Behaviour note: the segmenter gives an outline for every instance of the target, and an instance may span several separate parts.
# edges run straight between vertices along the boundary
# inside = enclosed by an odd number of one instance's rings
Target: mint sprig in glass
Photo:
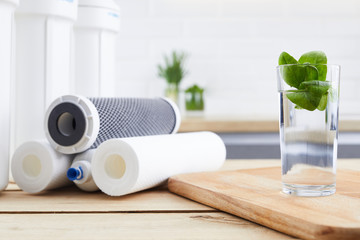
[[[312,51],[304,54],[297,60],[289,54],[285,52],[281,52],[279,59],[279,65],[284,65],[288,66],[281,69],[281,73],[282,77],[287,84],[296,89],[287,91],[287,98],[296,105],[296,108],[301,109],[305,109],[311,111],[318,110],[322,111],[326,109],[327,101],[331,85],[330,82],[326,81],[327,69],[327,58],[324,52],[320,51]]]
[[[328,65],[325,53],[318,51],[313,51],[304,54],[297,60],[292,56],[285,52],[281,53],[279,60],[279,66],[277,66],[277,74],[280,109],[279,119],[280,141],[282,172],[282,191],[287,194],[298,196],[327,196],[335,193],[336,187],[336,168],[338,132],[339,99],[340,65]]]

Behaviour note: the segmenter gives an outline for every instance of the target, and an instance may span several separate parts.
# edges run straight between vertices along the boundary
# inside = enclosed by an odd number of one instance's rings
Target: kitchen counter
[[[265,159],[280,158],[279,126],[278,120],[264,119],[255,120],[232,117],[225,118],[217,117],[184,117],[182,121],[179,132],[208,131],[212,131],[218,133],[226,145],[228,159]],[[360,151],[358,150],[360,147],[360,120],[353,119],[353,120],[348,119],[346,120],[341,120],[339,124],[339,141],[338,154],[339,158],[360,158]]]
[[[179,132],[206,131],[211,131],[221,133],[226,133],[233,132],[231,133],[242,132],[279,132],[279,125],[278,120],[268,119],[260,119],[256,120],[252,119],[236,118],[232,117],[228,118],[222,117],[217,118],[211,117],[184,117],[182,121]],[[339,131],[353,132],[360,131],[360,120],[340,120],[339,125]]]
[[[0,239],[7,239],[151,239],[243,239],[293,239],[291,237],[270,229],[178,196],[167,191],[166,186],[121,197],[110,197],[99,192],[93,193],[82,192],[74,186],[40,194],[32,195],[20,191],[15,184],[10,184],[7,190],[0,193]],[[228,170],[265,167],[280,166],[280,160],[228,160],[221,170]],[[360,170],[360,159],[338,160],[338,168]]]

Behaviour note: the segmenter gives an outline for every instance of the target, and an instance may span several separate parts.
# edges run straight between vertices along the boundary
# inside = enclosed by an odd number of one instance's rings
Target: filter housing
[[[18,4],[18,0],[0,0],[0,30],[1,34],[0,41],[0,77],[1,81],[0,96],[0,135],[0,191],[6,188],[8,184],[9,174],[9,158],[10,144],[9,146],[10,138],[10,95],[12,78],[13,46],[12,41],[14,30],[14,11]]]
[[[75,94],[87,96],[98,97],[102,96],[111,97],[115,96],[115,58],[117,34],[119,30],[120,20],[120,10],[114,0],[80,0],[78,7],[78,18],[74,26],[75,62],[75,79],[74,84]]]
[[[52,101],[60,96],[71,93],[72,67],[71,59],[72,53],[71,44],[73,36],[73,26],[77,16],[77,0],[22,0],[19,6],[15,13],[16,29],[16,77],[14,82],[12,102],[12,112],[11,121],[13,124],[11,137],[13,151],[25,141],[45,138],[43,130],[43,119],[46,110]]]

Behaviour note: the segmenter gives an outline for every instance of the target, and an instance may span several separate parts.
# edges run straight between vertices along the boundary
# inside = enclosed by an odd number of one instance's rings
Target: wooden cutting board
[[[306,239],[360,239],[360,172],[340,169],[337,173],[337,190],[335,195],[324,197],[297,197],[281,193],[281,168],[273,168],[249,169],[244,170],[187,174],[179,175],[169,178],[168,187],[170,191],[193,200],[218,209],[227,212],[290,235]]]

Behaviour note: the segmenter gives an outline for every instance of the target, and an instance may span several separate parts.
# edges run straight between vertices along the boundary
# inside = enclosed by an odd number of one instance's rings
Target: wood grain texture
[[[34,195],[20,191],[16,185],[10,184],[8,190],[0,192],[0,239],[75,239],[201,239],[205,240],[214,239],[291,239],[291,237],[254,223],[219,211],[198,203],[167,192],[166,187],[158,188],[121,197],[110,197],[100,192],[94,193],[83,192],[75,187],[62,188]],[[280,166],[280,160],[230,160],[226,161],[222,170],[229,170]],[[360,169],[360,158],[350,160],[338,160],[339,168]]]
[[[224,133],[229,132],[279,132],[279,123],[277,119],[252,119],[240,117],[221,117],[223,118],[205,117],[191,118],[189,117],[182,120],[179,132],[207,131],[222,132]],[[360,120],[339,120],[339,131],[360,131]]]
[[[198,118],[184,118],[180,126],[179,132],[207,131],[220,132],[279,132],[279,124],[277,120],[259,121],[250,120],[230,119],[220,119]]]
[[[165,189],[158,189],[120,197],[110,197],[99,191],[93,193],[83,192],[74,186],[45,192],[38,194],[29,194],[22,191],[7,191],[0,194],[0,213],[29,213],[33,212],[38,213],[43,212],[58,213],[67,212],[65,213],[79,212],[85,213],[94,212],[102,213],[113,212],[165,212],[204,211],[208,212],[215,211],[214,209],[201,204],[196,203],[170,193]]]
[[[81,240],[100,239],[113,240],[124,239],[128,240],[139,239],[171,240],[184,239],[202,239],[206,240],[211,239],[215,240],[240,239],[262,240],[265,238],[282,240],[293,239],[291,237],[231,215],[223,213],[148,213],[144,214],[130,213],[120,213],[118,214],[111,213],[107,214],[4,214],[0,214],[0,239],[30,239],[38,240],[77,239]]]
[[[185,174],[170,178],[168,185],[170,191],[210,206],[291,235],[307,239],[360,239],[360,172],[347,170],[339,170],[337,176],[337,192],[334,196],[314,198],[295,197],[281,193],[281,168],[275,167],[271,168],[254,169],[208,173]]]
[[[281,165],[281,160],[279,159],[250,159],[252,160],[243,159],[235,160],[237,159],[233,159],[231,160],[226,160],[225,163],[220,170],[233,170],[242,169],[259,168],[276,167],[280,167]],[[338,168],[341,169],[357,170],[360,171],[360,159],[338,159],[337,164]]]

